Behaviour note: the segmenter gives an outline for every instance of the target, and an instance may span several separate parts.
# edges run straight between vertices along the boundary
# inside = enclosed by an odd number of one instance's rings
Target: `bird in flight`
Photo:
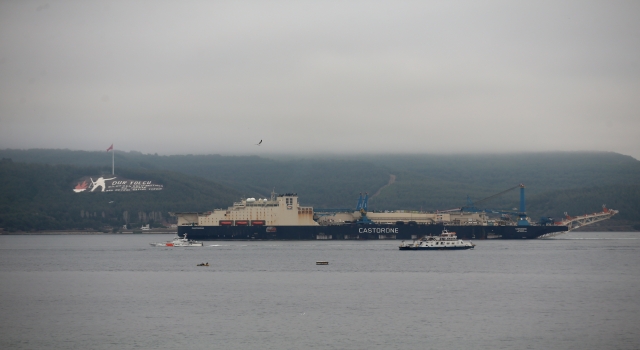
[[[257,146],[261,145],[262,141],[263,140],[260,140],[260,142],[255,145],[259,145]]]

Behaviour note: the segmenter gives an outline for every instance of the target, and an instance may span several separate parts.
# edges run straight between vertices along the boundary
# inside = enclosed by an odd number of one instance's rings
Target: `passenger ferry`
[[[471,242],[466,242],[460,239],[458,239],[455,232],[450,232],[444,229],[440,236],[429,236],[423,237],[410,243],[406,243],[403,241],[399,247],[400,250],[459,250],[472,249],[476,246]]]

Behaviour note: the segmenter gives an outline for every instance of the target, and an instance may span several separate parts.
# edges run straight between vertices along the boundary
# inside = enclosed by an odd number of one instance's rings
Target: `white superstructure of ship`
[[[178,226],[318,226],[318,224],[314,219],[314,212],[312,207],[299,206],[298,197],[296,193],[290,193],[277,195],[273,192],[271,198],[247,198],[240,201],[225,209],[216,209],[212,211],[201,213],[196,212],[176,213],[178,220]]]

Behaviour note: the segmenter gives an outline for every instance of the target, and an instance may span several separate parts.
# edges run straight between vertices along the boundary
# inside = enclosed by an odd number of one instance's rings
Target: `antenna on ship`
[[[271,193],[271,201],[275,201],[276,193],[275,194],[275,189],[274,187]]]

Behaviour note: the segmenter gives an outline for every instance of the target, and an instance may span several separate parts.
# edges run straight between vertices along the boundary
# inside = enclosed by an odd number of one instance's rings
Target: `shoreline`
[[[131,234],[177,234],[177,230],[160,230],[138,231],[137,232],[131,231],[108,232],[96,231],[72,231],[63,230],[59,231],[40,231],[26,232],[22,231],[10,232],[0,231],[0,235],[108,235]]]

